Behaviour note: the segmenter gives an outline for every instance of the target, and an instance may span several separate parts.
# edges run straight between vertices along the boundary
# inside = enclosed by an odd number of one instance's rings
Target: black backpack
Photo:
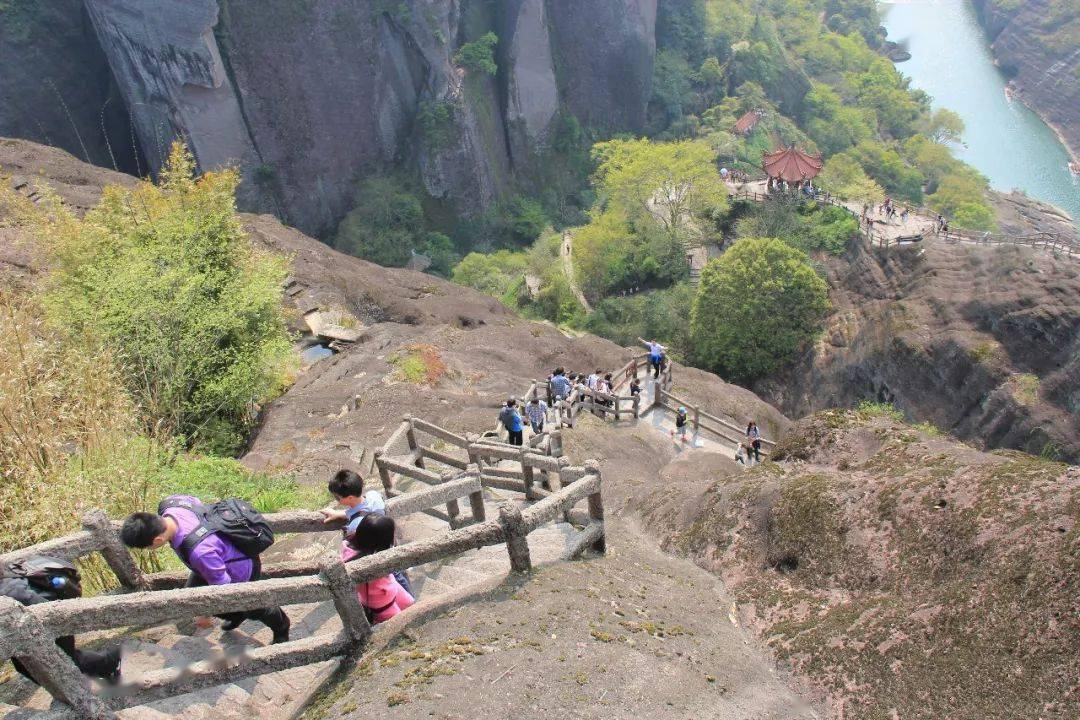
[[[163,514],[165,510],[180,507],[194,513],[199,518],[199,525],[185,537],[177,551],[182,561],[187,564],[192,550],[213,533],[226,539],[238,550],[250,558],[255,558],[272,546],[275,540],[273,532],[265,518],[247,501],[237,498],[224,499],[209,505],[197,504],[183,498],[167,498],[158,505],[158,515]]]
[[[81,578],[77,569],[71,562],[48,556],[32,556],[9,563],[0,572],[0,580],[12,580],[25,582],[20,590],[17,583],[4,583],[5,590],[11,590],[10,595],[24,604],[32,603],[32,598],[23,597],[27,591],[46,600],[70,599],[82,596]]]

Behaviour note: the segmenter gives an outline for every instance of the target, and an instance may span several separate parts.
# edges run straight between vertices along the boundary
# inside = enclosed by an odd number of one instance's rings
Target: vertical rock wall
[[[80,0],[9,0],[0,4],[0,136],[23,138],[62,148],[80,159],[101,166],[137,173],[140,168],[125,105],[114,85],[107,60],[100,48]]]
[[[139,138],[152,168],[156,171],[164,161],[173,138],[185,138],[203,170],[236,164],[246,171],[239,200],[246,209],[268,209],[256,183],[251,182],[251,173],[261,163],[249,136],[241,109],[218,49],[213,29],[218,20],[218,6],[214,0],[84,0],[102,47],[128,105]]]
[[[655,35],[657,0],[547,0],[547,12],[554,32],[555,64],[564,102],[568,110],[586,125],[607,130],[640,132],[645,125],[647,105],[651,94],[652,71],[656,45]]]
[[[528,170],[560,109],[575,115],[585,124],[603,131],[640,131],[650,96],[657,0],[509,0],[491,5],[467,0],[81,0],[97,41],[97,62],[82,63],[95,78],[114,76],[151,171],[160,168],[172,139],[185,138],[203,170],[239,165],[244,177],[239,199],[242,209],[273,212],[305,232],[327,237],[350,208],[359,178],[390,169],[418,171],[427,191],[467,215],[484,211],[515,188],[515,170]],[[458,47],[489,29],[500,35],[498,77],[471,75],[452,61]],[[0,112],[0,131],[52,142],[74,150],[76,143],[29,132],[25,112],[14,122],[11,101]],[[70,61],[72,39],[60,33],[66,49],[34,42],[57,65],[74,66],[72,78],[85,68]],[[61,14],[72,35],[77,27],[78,0],[57,0],[40,4]],[[87,127],[105,94],[83,99],[72,91]],[[1,78],[0,92],[19,99],[26,88]],[[0,57],[17,56],[12,44],[0,40]],[[68,79],[64,85],[91,88],[94,83]],[[101,152],[90,151],[90,160],[107,165]],[[50,120],[48,131],[60,135],[61,122]],[[94,48],[91,34],[84,34],[88,58]],[[49,103],[39,97],[31,103],[35,112]]]

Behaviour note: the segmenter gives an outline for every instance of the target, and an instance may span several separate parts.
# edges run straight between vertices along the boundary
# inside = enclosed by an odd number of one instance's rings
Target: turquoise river
[[[934,107],[947,107],[959,113],[965,123],[964,146],[956,148],[958,155],[986,175],[995,189],[1006,191],[1016,189],[1066,210],[1080,225],[1080,179],[1069,172],[1068,153],[1054,132],[1033,112],[1020,102],[1006,97],[1006,80],[993,63],[988,41],[968,0],[900,0],[882,4],[883,16],[889,39],[902,45],[913,55],[910,60],[897,64],[898,69],[911,79],[912,85],[932,95]]]

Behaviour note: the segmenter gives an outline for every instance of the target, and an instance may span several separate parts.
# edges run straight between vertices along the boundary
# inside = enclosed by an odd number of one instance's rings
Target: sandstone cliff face
[[[134,173],[144,170],[132,144],[127,112],[113,81],[107,60],[100,48],[89,20],[84,13],[81,0],[52,0],[48,2],[18,1],[0,4],[0,136],[21,137],[62,148],[91,163]]]
[[[569,110],[585,124],[605,129],[641,131],[646,118],[646,108],[651,92],[651,77],[656,44],[655,36],[657,0],[595,0],[585,3],[574,0],[548,0],[547,6],[554,33],[558,75],[563,86],[563,96]]]
[[[159,167],[171,139],[183,136],[191,145],[203,170],[238,163],[246,179],[239,202],[245,210],[270,211],[309,233],[327,236],[350,208],[358,177],[392,168],[417,169],[427,191],[467,215],[484,211],[513,188],[514,170],[527,172],[530,159],[544,146],[549,128],[561,106],[587,124],[607,131],[640,130],[649,98],[655,42],[656,0],[600,0],[584,3],[555,0],[517,0],[491,5],[474,0],[412,0],[346,3],[339,0],[190,0],[83,0],[103,51],[119,85],[152,169]],[[452,62],[456,49],[490,29],[499,34],[499,76],[471,76]]]
[[[934,244],[881,255],[859,247],[848,257],[827,262],[835,309],[821,340],[784,376],[759,386],[759,392],[789,415],[797,417],[831,407],[853,407],[863,400],[892,403],[914,421],[927,421],[956,436],[989,448],[1012,448],[1074,461],[1080,458],[1080,306],[1080,264],[1016,246],[989,247]]]
[[[204,170],[238,164],[245,174],[240,201],[249,208],[264,208],[257,183],[249,182],[259,159],[248,133],[240,107],[212,32],[219,18],[215,0],[194,0],[182,4],[165,0],[83,0],[128,106],[143,148],[155,173],[162,166],[173,138],[185,138]]]
[[[1080,17],[1076,4],[1063,0],[1024,0],[1020,3],[1003,0],[973,0],[990,40],[997,64],[1013,78],[1012,83],[1021,99],[1060,131],[1074,158],[1080,157]]]

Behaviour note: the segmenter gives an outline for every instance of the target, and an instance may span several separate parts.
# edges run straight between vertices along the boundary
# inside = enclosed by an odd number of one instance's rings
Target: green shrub
[[[272,513],[287,509],[312,508],[319,506],[327,500],[323,493],[314,488],[299,485],[293,478],[286,476],[273,476],[252,472],[233,458],[207,457],[181,458],[162,468],[157,479],[156,496],[165,496],[171,494],[189,494],[207,502],[230,497],[245,498],[261,512]]]
[[[805,254],[776,239],[741,239],[722,256],[705,266],[691,316],[691,340],[697,360],[705,367],[715,369],[723,376],[742,382],[750,382],[770,373],[792,358],[799,347],[811,338],[829,309],[827,286],[808,264]]]
[[[494,49],[499,41],[498,36],[491,31],[475,41],[463,44],[453,56],[453,60],[455,64],[468,70],[492,76],[499,70],[494,57]]]
[[[253,407],[279,392],[287,378],[292,352],[281,303],[281,287],[288,269],[285,259],[256,249],[245,234],[233,202],[239,177],[233,170],[194,177],[194,159],[181,143],[175,143],[158,185],[145,182],[132,189],[107,187],[99,204],[80,219],[47,192],[41,209],[23,206],[22,219],[51,251],[53,268],[44,300],[48,318],[58,331],[80,336],[107,348],[117,359],[125,387],[142,412],[146,428],[155,433],[177,434],[196,444],[207,426],[225,424],[241,436],[254,418]]]

